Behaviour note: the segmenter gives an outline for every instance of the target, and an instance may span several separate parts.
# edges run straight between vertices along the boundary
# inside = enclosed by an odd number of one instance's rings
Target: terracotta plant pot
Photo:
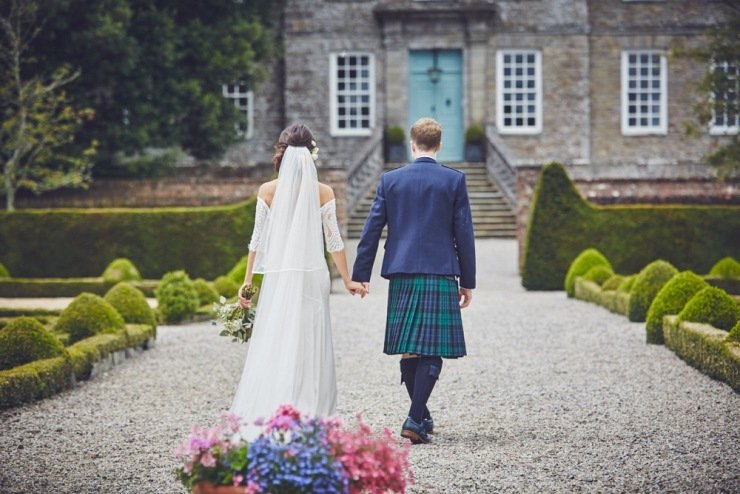
[[[245,487],[225,486],[215,486],[207,482],[200,482],[193,488],[192,493],[195,494],[244,494],[245,490]]]

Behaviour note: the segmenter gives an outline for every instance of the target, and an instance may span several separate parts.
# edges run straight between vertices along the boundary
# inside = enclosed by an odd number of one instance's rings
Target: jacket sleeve
[[[457,254],[461,272],[460,281],[460,286],[464,288],[474,289],[476,285],[476,274],[475,245],[472,215],[466,183],[465,175],[462,175],[458,184],[454,208],[455,208],[454,221],[454,235]]]
[[[353,269],[352,280],[360,282],[369,282],[371,277],[372,270],[379,242],[382,232],[387,220],[383,176],[381,176],[381,180],[376,192],[376,196],[374,200],[369,214],[366,220],[360,240],[357,249],[357,254]]]

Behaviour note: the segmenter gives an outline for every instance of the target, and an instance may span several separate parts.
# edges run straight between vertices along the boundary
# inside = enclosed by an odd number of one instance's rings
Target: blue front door
[[[438,156],[440,162],[459,162],[463,160],[464,146],[463,117],[462,52],[458,50],[414,50],[409,52],[409,92],[408,127],[421,117],[432,117],[442,124],[442,148]]]

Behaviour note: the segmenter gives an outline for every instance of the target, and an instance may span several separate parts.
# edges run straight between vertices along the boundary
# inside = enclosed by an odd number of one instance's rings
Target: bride
[[[242,295],[242,289],[251,286],[253,273],[264,273],[247,358],[231,409],[245,419],[247,435],[256,435],[259,431],[252,425],[257,418],[269,418],[281,404],[289,404],[310,416],[328,416],[335,412],[336,385],[329,305],[330,278],[324,254],[324,241],[349,293],[365,296],[367,292],[360,283],[351,281],[342,240],[337,223],[334,193],[330,186],[318,182],[314,160],[318,150],[310,130],[303,124],[292,124],[280,134],[273,160],[278,175],[277,179],[263,184],[259,187],[253,234],[251,238],[244,284],[239,290],[239,302],[244,308],[251,302]]]

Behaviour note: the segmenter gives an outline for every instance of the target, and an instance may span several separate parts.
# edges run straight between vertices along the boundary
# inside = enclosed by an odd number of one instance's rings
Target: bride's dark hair
[[[275,146],[275,153],[272,160],[276,172],[279,171],[282,158],[288,146],[297,146],[295,147],[305,146],[309,151],[313,148],[312,143],[314,140],[313,134],[307,126],[299,123],[296,123],[289,126],[282,131]]]

